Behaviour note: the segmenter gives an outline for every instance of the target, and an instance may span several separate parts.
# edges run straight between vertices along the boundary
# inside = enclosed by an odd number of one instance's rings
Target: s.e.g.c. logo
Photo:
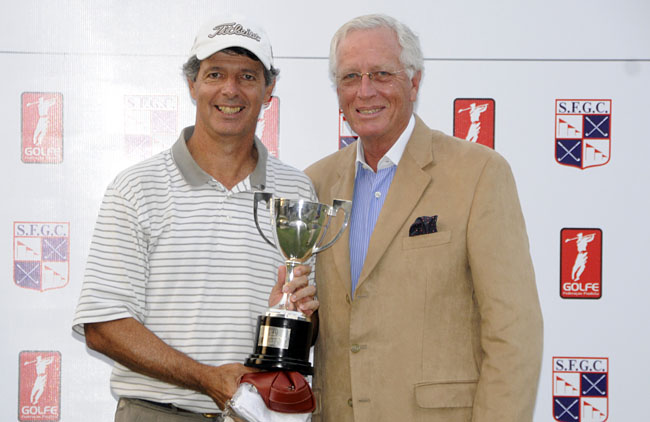
[[[602,231],[597,228],[582,229],[578,228],[565,228],[561,230],[560,250],[560,297],[565,298],[576,298],[599,299],[602,293]]]
[[[14,222],[14,281],[17,286],[32,290],[43,291],[65,287],[68,283],[69,277],[70,233],[70,223],[52,222]]]
[[[454,102],[454,136],[472,142],[478,143],[489,147],[493,149],[495,144],[494,138],[495,128],[495,103],[494,99],[478,98],[457,98]]]
[[[164,149],[175,141],[178,135],[177,130],[178,98],[174,95],[124,95],[124,118],[125,154],[131,157],[145,158]]]
[[[18,420],[23,421],[58,421],[60,417],[61,354],[57,351],[21,351],[19,357],[19,399]]]
[[[611,116],[612,100],[569,100],[556,100],[555,151],[556,160],[559,164],[584,169],[604,165],[609,162],[611,149]]]
[[[46,93],[24,92],[21,99],[22,121],[22,151],[21,158],[24,163],[61,163],[63,159],[63,97],[61,93]]]
[[[608,363],[608,358],[558,357],[553,357],[553,416],[556,421],[565,422],[605,422],[608,417],[608,388],[609,384]]]
[[[279,159],[279,98],[276,96],[272,96],[271,101],[263,106],[256,128],[256,135],[265,146],[270,154]]]

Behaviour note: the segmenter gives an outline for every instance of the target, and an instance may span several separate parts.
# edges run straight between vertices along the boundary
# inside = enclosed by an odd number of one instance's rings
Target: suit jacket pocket
[[[415,396],[417,405],[422,408],[451,408],[472,407],[477,387],[477,381],[452,381],[448,382],[424,382],[415,384]]]
[[[405,250],[419,248],[424,248],[449,243],[451,239],[451,231],[442,231],[444,232],[439,232],[403,238],[403,249]]]

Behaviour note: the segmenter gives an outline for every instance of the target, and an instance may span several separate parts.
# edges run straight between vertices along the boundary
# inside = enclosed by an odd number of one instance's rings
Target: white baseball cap
[[[270,70],[273,63],[273,57],[271,44],[267,34],[261,26],[240,15],[224,15],[214,17],[210,19],[202,25],[197,34],[192,48],[190,52],[190,57],[196,55],[197,59],[202,60],[221,50],[233,47],[240,47],[245,49],[257,56],[267,70]]]

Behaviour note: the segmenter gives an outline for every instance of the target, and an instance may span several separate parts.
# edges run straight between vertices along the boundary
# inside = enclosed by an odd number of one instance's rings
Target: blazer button
[[[346,302],[347,304],[351,304],[351,299],[349,294],[346,294]]]
[[[349,398],[347,402],[347,403],[349,407],[353,407],[353,402],[351,398]]]
[[[351,352],[354,353],[358,353],[361,349],[360,345],[358,344],[353,344],[351,347]]]

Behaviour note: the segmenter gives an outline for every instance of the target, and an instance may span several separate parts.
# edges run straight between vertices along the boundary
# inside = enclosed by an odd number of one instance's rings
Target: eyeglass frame
[[[386,73],[389,80],[381,82],[376,82],[380,84],[384,83],[388,83],[392,81],[393,77],[400,73],[406,72],[406,69],[401,69],[393,72],[385,70],[379,70],[367,72],[349,72],[341,77],[337,78],[337,85],[348,87],[352,87],[359,86],[363,80],[363,76],[367,76],[370,82],[374,84],[376,75],[380,73]],[[347,86],[344,81],[346,77],[350,76],[355,75],[355,79],[348,79]]]

